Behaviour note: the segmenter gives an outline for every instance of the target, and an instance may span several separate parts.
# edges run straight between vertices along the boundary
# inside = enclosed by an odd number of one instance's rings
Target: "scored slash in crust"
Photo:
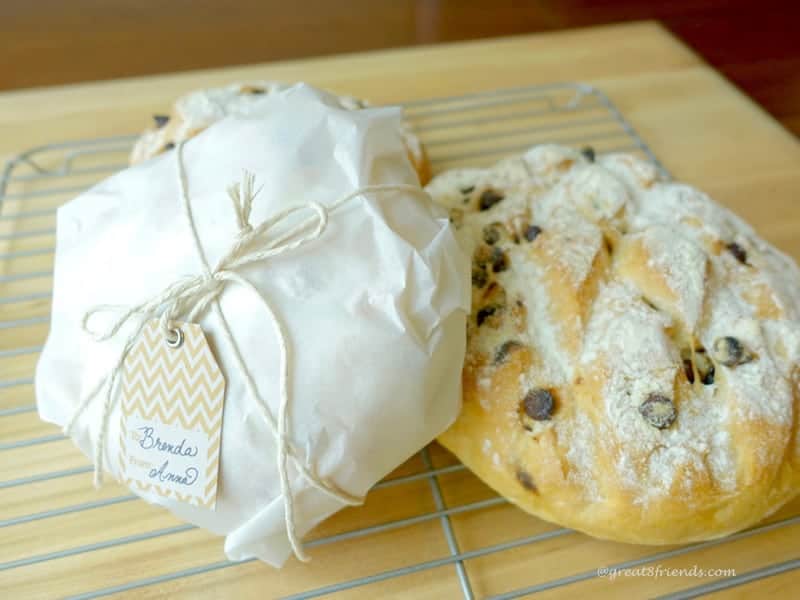
[[[463,407],[460,417],[438,440],[487,483],[522,508],[538,516],[599,537],[644,544],[674,544],[708,539],[749,527],[800,492],[800,444],[793,437],[799,417],[793,408],[800,400],[800,270],[735,216],[690,186],[664,180],[651,164],[629,155],[604,155],[554,146],[539,146],[488,169],[464,169],[441,174],[426,187],[436,202],[460,212],[452,226],[465,247],[474,247],[472,273],[472,317],[468,324]]]

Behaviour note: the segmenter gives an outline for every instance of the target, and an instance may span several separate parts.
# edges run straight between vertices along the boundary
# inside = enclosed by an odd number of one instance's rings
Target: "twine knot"
[[[64,428],[64,433],[70,435],[78,419],[91,401],[105,388],[100,427],[94,449],[94,482],[99,487],[102,483],[105,440],[115,391],[127,356],[149,320],[157,318],[165,333],[171,332],[174,321],[196,322],[212,306],[219,319],[222,333],[231,349],[234,361],[244,381],[249,396],[254,400],[273,434],[277,448],[277,463],[288,539],[295,554],[300,560],[307,560],[295,528],[293,499],[286,462],[291,456],[294,467],[312,486],[347,505],[361,504],[364,499],[352,495],[321,479],[311,471],[287,438],[289,399],[288,382],[290,363],[285,331],[270,303],[256,287],[236,271],[241,268],[292,251],[319,238],[327,227],[329,212],[358,196],[371,192],[402,191],[428,196],[420,187],[405,184],[368,186],[355,191],[326,207],[316,202],[308,202],[291,206],[278,212],[254,227],[250,221],[253,202],[262,188],[255,189],[255,175],[246,171],[241,182],[230,186],[227,191],[234,210],[238,231],[232,245],[211,269],[199,239],[188,195],[188,184],[183,161],[183,142],[175,148],[183,211],[189,226],[196,251],[203,265],[203,273],[180,278],[152,297],[132,307],[98,305],[88,310],[82,318],[81,327],[98,342],[108,340],[129,324],[134,325],[122,351],[108,374],[101,379],[80,402]],[[276,419],[260,393],[235,341],[226,318],[220,307],[219,299],[229,282],[246,288],[259,299],[271,319],[280,348],[280,395]],[[105,312],[114,312],[119,316],[104,328],[93,330],[89,322],[93,316]]]

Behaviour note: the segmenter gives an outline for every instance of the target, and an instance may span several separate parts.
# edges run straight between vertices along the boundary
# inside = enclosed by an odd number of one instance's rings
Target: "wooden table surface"
[[[379,2],[372,0],[305,0],[296,3],[283,0],[237,0],[233,11],[228,0],[115,0],[111,2],[99,0],[4,0],[0,5],[0,46],[5,63],[0,72],[0,90],[169,73],[187,70],[320,56],[333,53],[370,51],[387,48],[536,33],[646,19],[657,20],[759,103],[796,135],[800,135],[800,45],[797,41],[800,5],[794,0],[675,0],[648,3],[637,0],[538,0],[531,2],[504,0],[395,0]]]
[[[638,24],[226,69],[0,94],[0,158],[52,141],[133,133],[142,128],[152,113],[163,112],[173,97],[189,89],[249,78],[300,80],[379,102],[395,102],[565,80],[594,84],[611,98],[675,177],[693,183],[752,222],[761,234],[797,259],[800,254],[800,143],[657,24]],[[259,598],[286,595],[451,555],[437,519],[313,547],[311,565],[292,561],[280,572],[255,562],[232,566],[223,562],[222,539],[183,525],[165,511],[128,498],[127,491],[113,482],[96,492],[86,472],[23,484],[17,480],[84,467],[88,462],[66,439],[21,446],[18,442],[59,433],[27,409],[35,400],[30,383],[36,352],[16,352],[14,348],[37,348],[47,336],[47,299],[3,303],[3,297],[41,293],[49,278],[14,279],[21,268],[47,271],[53,255],[37,254],[35,244],[52,245],[52,236],[14,238],[14,212],[26,210],[12,200],[0,218],[0,445],[0,485],[0,597],[49,598],[150,582],[121,593],[122,597]],[[531,536],[543,536],[537,543],[508,548],[463,562],[476,598],[582,574],[573,584],[541,592],[545,597],[650,597],[714,582],[714,576],[594,577],[596,567],[649,558],[647,565],[663,568],[735,569],[741,585],[718,593],[718,597],[789,597],[800,585],[800,569],[785,570],[764,580],[771,565],[800,558],[800,501],[794,501],[747,535],[690,549],[654,548],[603,542],[559,529],[502,503],[459,513],[457,507],[493,498],[494,494],[467,472],[456,469],[439,477],[444,505],[457,510],[451,516],[456,544],[465,553]],[[372,491],[364,507],[345,510],[319,527],[310,537],[318,538],[433,512],[437,509],[425,479]],[[421,571],[338,593],[336,597],[458,598],[461,593],[455,567],[446,561]],[[391,475],[398,478],[425,470],[422,460],[416,457]],[[430,451],[435,468],[455,464],[452,457],[434,445]],[[32,227],[52,228],[52,216],[33,217]],[[4,327],[3,322],[26,319],[24,326]]]

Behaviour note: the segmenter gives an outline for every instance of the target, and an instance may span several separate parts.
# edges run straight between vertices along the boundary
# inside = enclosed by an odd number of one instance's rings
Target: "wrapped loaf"
[[[144,500],[164,506],[182,519],[226,536],[225,551],[232,560],[255,557],[279,567],[291,553],[291,535],[300,536],[348,503],[357,503],[375,483],[444,430],[456,417],[461,403],[460,375],[465,349],[465,322],[470,303],[469,260],[455,240],[445,212],[431,203],[418,185],[399,135],[400,110],[392,107],[349,111],[327,94],[302,84],[268,95],[269,109],[257,117],[229,116],[174,149],[114,175],[58,209],[52,326],[36,372],[37,403],[42,419],[66,427],[77,445],[116,479],[126,480],[119,457],[126,424],[119,399],[132,349],[161,324],[182,336],[204,335],[224,383],[216,500],[210,508],[133,487]],[[177,443],[167,446],[174,456],[186,449]]]

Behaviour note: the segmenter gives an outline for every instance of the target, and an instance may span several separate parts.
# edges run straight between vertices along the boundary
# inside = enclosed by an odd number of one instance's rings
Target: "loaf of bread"
[[[279,82],[258,81],[249,83],[236,83],[224,87],[196,90],[177,99],[170,114],[153,115],[153,125],[145,131],[135,144],[130,159],[132,165],[171,149],[179,142],[188,139],[228,115],[257,115],[263,112],[266,98],[270,94],[288,89],[292,85]],[[408,122],[402,121],[399,133],[406,148],[408,156],[422,185],[430,179],[430,165],[424,149]],[[342,108],[349,110],[363,109],[370,105],[366,102],[346,95],[338,97]]]
[[[489,168],[452,171],[437,176],[427,188],[436,201],[448,207],[462,244],[472,252],[473,309],[468,326],[468,352],[463,372],[464,406],[458,421],[438,439],[493,489],[534,515],[598,537],[642,544],[671,544],[716,538],[753,525],[800,492],[800,455],[798,427],[800,356],[800,271],[794,262],[756,235],[748,225],[697,189],[665,180],[650,163],[622,153],[602,156],[555,146],[541,146]]]

